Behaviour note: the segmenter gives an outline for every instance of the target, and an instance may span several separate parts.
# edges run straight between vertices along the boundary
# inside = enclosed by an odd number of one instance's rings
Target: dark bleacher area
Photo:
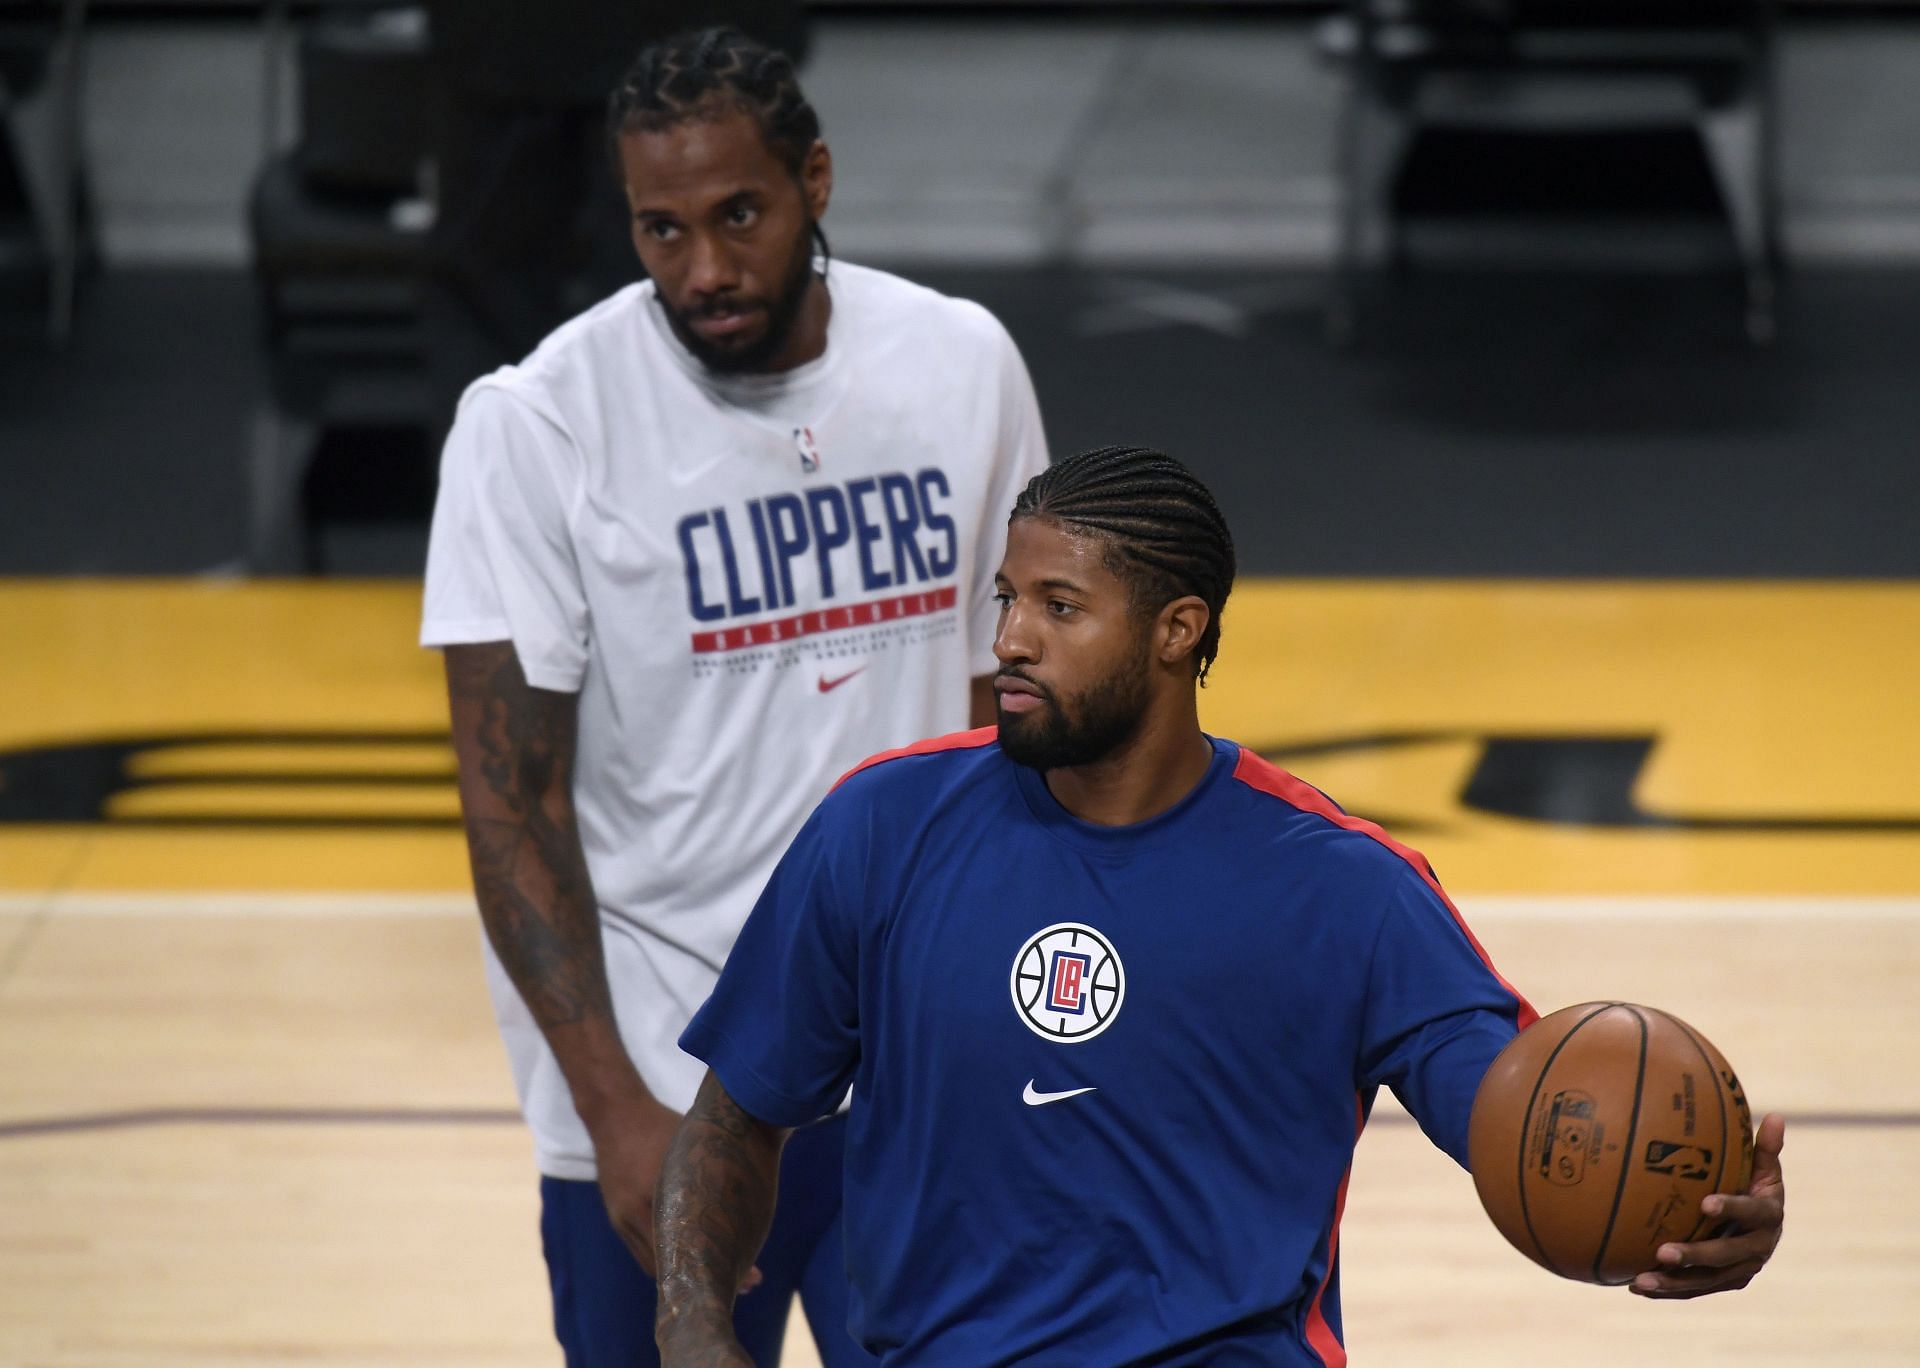
[[[1685,127],[1541,131],[1467,121],[1418,128],[1382,198],[1402,249],[1397,268],[1371,263],[1354,277],[1349,346],[1328,340],[1335,276],[1324,270],[1065,264],[899,267],[940,288],[979,299],[1006,321],[1029,359],[1057,452],[1109,442],[1152,442],[1192,461],[1227,500],[1250,573],[1314,575],[1910,576],[1920,572],[1920,465],[1909,456],[1920,398],[1909,377],[1920,350],[1920,269],[1805,267],[1787,273],[1777,339],[1752,345],[1752,291],[1703,142]],[[49,349],[30,310],[10,309],[0,336],[0,574],[418,573],[433,494],[435,446],[452,398],[422,295],[429,243],[417,210],[427,145],[424,40],[403,24],[358,33],[308,22],[299,41],[302,139],[258,170],[249,202],[252,269],[97,268],[84,283],[67,349]],[[1330,5],[848,5],[815,11],[884,13],[909,26],[922,13],[1333,11]],[[625,255],[569,279],[607,284],[632,273]],[[367,7],[291,5],[299,17]],[[161,11],[126,0],[101,12]],[[1179,264],[1178,239],[1155,259]]]
[[[1911,455],[1920,409],[1910,358],[1920,354],[1920,272],[1803,271],[1791,278],[1781,339],[1769,350],[1749,347],[1734,324],[1734,278],[1417,274],[1375,302],[1371,335],[1351,353],[1329,349],[1322,330],[1319,273],[920,271],[918,276],[986,303],[1007,322],[1029,358],[1056,451],[1113,441],[1155,442],[1193,462],[1224,496],[1250,573],[1329,575],[1911,576],[1920,573],[1920,464]],[[242,273],[125,272],[102,276],[84,295],[72,353],[60,359],[14,340],[0,354],[0,574],[186,574],[240,566],[246,543],[242,479],[250,401],[265,383],[248,278]],[[421,565],[431,461],[415,435],[375,429],[337,434],[314,469],[322,548],[335,572],[412,573]],[[1138,280],[1265,302],[1242,338],[1173,323],[1085,335],[1081,323]]]

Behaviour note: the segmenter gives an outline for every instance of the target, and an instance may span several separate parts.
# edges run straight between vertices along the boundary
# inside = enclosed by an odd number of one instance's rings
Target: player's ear
[[[1170,666],[1192,657],[1211,619],[1210,609],[1202,598],[1191,594],[1172,600],[1161,608],[1156,625],[1157,654],[1162,664]]]
[[[824,217],[831,195],[833,176],[832,158],[823,139],[815,139],[803,159],[800,172],[800,181],[810,217],[817,220]]]

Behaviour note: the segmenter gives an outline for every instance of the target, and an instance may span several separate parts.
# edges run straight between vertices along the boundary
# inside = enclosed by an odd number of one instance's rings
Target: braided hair
[[[1107,447],[1075,455],[1039,473],[1017,497],[1011,517],[1049,518],[1107,540],[1107,565],[1128,584],[1134,607],[1155,609],[1175,598],[1191,594],[1205,601],[1211,617],[1196,650],[1197,676],[1202,685],[1218,651],[1222,613],[1237,571],[1231,532],[1212,493],[1180,462],[1156,450],[1134,447]]]
[[[625,133],[662,131],[689,121],[712,119],[736,110],[755,119],[768,149],[798,181],[808,153],[821,136],[820,120],[799,86],[793,63],[787,55],[728,26],[683,32],[645,47],[626,71],[609,100],[608,137],[617,169],[619,138]],[[822,257],[831,258],[826,237],[816,221],[811,230]]]

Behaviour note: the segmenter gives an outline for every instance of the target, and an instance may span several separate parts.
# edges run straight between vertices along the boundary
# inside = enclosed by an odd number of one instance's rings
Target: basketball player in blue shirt
[[[1437,1144],[1464,1164],[1472,1098],[1492,1058],[1535,1014],[1496,972],[1420,856],[1251,752],[1200,731],[1195,691],[1215,656],[1235,559],[1216,501],[1182,465],[1154,452],[1111,448],[1067,460],[1032,480],[1015,504],[998,585],[998,725],[885,754],[853,771],[817,809],[771,877],[715,988],[681,1040],[710,1070],[670,1149],[660,1185],[658,1339],[665,1364],[743,1364],[729,1310],[768,1226],[784,1134],[830,1112],[852,1085],[844,1213],[853,1334],[888,1365],[1341,1365],[1336,1242],[1353,1147],[1380,1085],[1390,1086]],[[1752,1189],[1721,1201],[1740,1234],[1676,1248],[1671,1269],[1635,1281],[1645,1295],[1685,1296],[1745,1284],[1771,1253],[1781,1230],[1780,1121],[1762,1123]]]

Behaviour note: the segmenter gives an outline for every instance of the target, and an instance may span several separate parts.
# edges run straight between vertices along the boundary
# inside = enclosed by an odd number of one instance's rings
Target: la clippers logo
[[[1046,1005],[1046,1010],[1079,1015],[1086,1011],[1085,976],[1091,962],[1090,955],[1067,951],[1055,951],[1053,957],[1053,970],[1049,983]]]
[[[1013,1002],[1024,1023],[1040,1037],[1063,1043],[1075,1043],[1097,1036],[1116,1018],[1125,996],[1125,969],[1111,943],[1091,928],[1077,923],[1061,923],[1049,926],[1028,939],[1015,957],[1010,983]]]

